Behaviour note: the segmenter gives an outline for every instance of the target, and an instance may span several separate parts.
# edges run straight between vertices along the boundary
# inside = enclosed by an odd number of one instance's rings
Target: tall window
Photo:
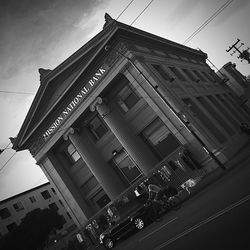
[[[67,147],[67,152],[70,159],[74,164],[76,162],[81,158],[75,147],[71,144]]]
[[[95,117],[91,119],[88,125],[88,128],[90,131],[95,140],[97,141],[103,137],[108,131],[108,129],[104,122],[99,116],[100,115],[96,115]]]
[[[29,197],[30,202],[32,203],[36,202],[36,200],[34,196],[30,196],[32,197]]]
[[[130,84],[126,84],[116,95],[115,100],[116,102],[124,113],[128,112],[139,100],[139,96],[135,93],[135,91],[131,85]]]
[[[169,155],[171,153],[180,146],[179,142],[176,138],[169,130],[165,124],[158,118],[152,122],[143,130],[141,134],[143,138],[147,143],[153,150],[160,159],[162,159]]]
[[[196,81],[196,79],[192,73],[188,70],[186,69],[182,69],[186,75],[187,75],[190,80],[195,81]]]
[[[172,81],[175,79],[167,73],[161,65],[153,64],[152,63],[153,68],[158,72],[163,79],[168,81]]]
[[[13,206],[16,211],[20,211],[24,209],[24,208],[21,202],[19,200],[17,203],[13,204]]]
[[[215,125],[204,113],[200,108],[200,106],[195,103],[192,99],[188,98],[184,98],[183,101],[190,109],[196,116],[200,121],[205,128],[213,135],[215,136],[218,141],[222,143],[226,141],[226,138]]]
[[[128,183],[131,183],[137,179],[141,174],[141,172],[134,162],[132,160],[125,150],[124,149],[117,153],[114,150],[114,156],[112,160],[115,165],[122,174],[122,175]]]
[[[180,73],[178,69],[174,67],[169,67],[169,68],[177,78],[181,81],[185,81],[186,80],[184,76]]]
[[[207,81],[206,80],[201,74],[201,73],[196,70],[193,70],[194,74],[198,77],[197,78],[203,81]]]

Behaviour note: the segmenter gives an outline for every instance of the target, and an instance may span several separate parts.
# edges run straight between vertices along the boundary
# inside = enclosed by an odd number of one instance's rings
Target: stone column
[[[139,167],[143,173],[147,176],[152,169],[157,164],[158,160],[150,150],[143,142],[143,141],[134,134],[132,130],[127,123],[123,118],[120,113],[119,113],[114,109],[111,110],[103,101],[102,97],[98,97],[92,104],[90,108],[92,112],[96,110],[104,120],[110,129],[125,149]]]
[[[65,201],[66,205],[72,213],[73,218],[75,223],[80,227],[84,226],[89,218],[93,215],[88,205],[79,193],[79,191],[68,175],[63,166],[59,162],[52,152],[47,154],[47,155],[39,164],[42,169],[51,183],[53,183],[59,192],[58,196]]]
[[[114,169],[106,163],[104,159],[92,141],[91,141],[87,132],[84,128],[82,128],[79,135],[74,128],[69,128],[67,132],[63,135],[65,140],[69,139],[83,159],[104,190],[111,200],[115,199],[119,194],[125,190],[125,185],[116,173]]]

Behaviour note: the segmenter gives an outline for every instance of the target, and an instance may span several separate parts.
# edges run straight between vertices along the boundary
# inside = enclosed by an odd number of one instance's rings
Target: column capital
[[[92,103],[90,106],[90,109],[93,113],[95,111],[97,106],[103,103],[104,103],[104,102],[103,98],[99,97],[97,97]]]
[[[69,138],[69,136],[74,134],[76,130],[74,128],[70,127],[70,129],[69,127],[65,133],[64,132],[63,138],[66,142]]]

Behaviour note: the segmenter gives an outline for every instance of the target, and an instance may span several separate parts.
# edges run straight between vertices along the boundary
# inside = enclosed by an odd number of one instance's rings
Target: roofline
[[[20,193],[5,199],[1,201],[0,202],[0,206],[1,204],[16,198],[20,196],[33,191],[47,185],[50,185],[50,182],[46,182],[46,183],[40,185],[33,188]]]
[[[114,20],[113,22],[101,31],[79,49],[74,53],[46,75],[42,80],[41,84],[33,101],[19,132],[16,140],[12,148],[17,151],[27,149],[22,147],[27,141],[34,132],[41,124],[54,107],[56,106],[61,99],[58,99],[45,115],[27,136],[25,140],[22,141],[23,137],[32,119],[28,119],[29,115],[35,112],[42,97],[42,95],[46,89],[46,87],[49,83],[51,81],[83,56],[91,50],[91,45],[96,41],[98,41],[99,37],[104,33],[110,30],[107,35],[108,39],[105,41],[108,42],[119,29],[125,31],[149,38],[150,39],[156,40],[161,43],[164,43],[177,48],[183,49],[192,53],[195,53],[207,58],[207,54],[201,51],[202,50],[197,50],[161,37],[142,30]],[[85,66],[81,71],[81,73],[92,63],[96,56],[104,48],[105,42],[96,52]],[[74,84],[75,79],[64,92],[61,96],[62,98],[66,91]],[[23,142],[19,147],[18,143],[21,141]],[[38,95],[40,97],[37,101]]]

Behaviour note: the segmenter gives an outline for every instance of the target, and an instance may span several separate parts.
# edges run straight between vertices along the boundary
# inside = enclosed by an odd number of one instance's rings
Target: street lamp
[[[171,104],[165,98],[158,89],[158,86],[154,86],[147,78],[144,74],[132,60],[128,57],[123,54],[118,50],[113,48],[110,47],[112,46],[107,45],[106,47],[105,45],[105,50],[108,51],[110,50],[115,52],[123,57],[129,61],[129,62],[144,79],[149,85],[159,96],[161,98],[171,111],[178,119],[184,126],[197,140],[205,150],[218,165],[222,170],[226,170],[226,168],[223,164],[207,146],[196,132],[190,127],[190,123],[189,121],[184,114],[177,112]]]

